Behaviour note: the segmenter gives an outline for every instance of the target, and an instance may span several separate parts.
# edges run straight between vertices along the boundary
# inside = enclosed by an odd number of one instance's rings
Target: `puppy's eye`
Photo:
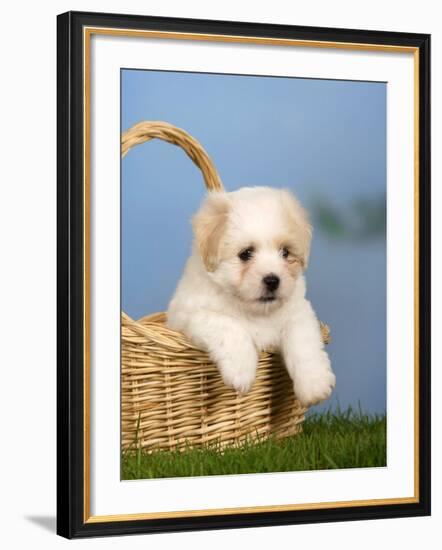
[[[281,250],[281,256],[285,259],[287,259],[289,255],[289,252],[288,248],[284,247]]]
[[[254,249],[253,247],[249,247],[249,248],[242,250],[238,255],[241,261],[245,262],[249,261],[252,257]]]

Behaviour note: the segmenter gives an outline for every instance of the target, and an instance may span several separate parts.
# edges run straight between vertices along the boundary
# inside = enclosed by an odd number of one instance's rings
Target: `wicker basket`
[[[182,334],[168,328],[165,323],[166,315],[160,312],[135,321],[122,312],[122,449],[142,448],[148,451],[159,449],[171,450],[214,443],[220,448],[247,440],[262,440],[270,436],[281,438],[298,434],[306,411],[295,398],[292,383],[277,353],[261,352],[255,384],[247,395],[240,395],[224,384],[218,371],[206,353],[197,348]],[[133,146],[155,138],[180,146],[201,170],[207,187],[211,191],[223,191],[221,180],[208,155],[197,141],[184,131],[164,122],[141,122],[122,135],[122,153],[123,157]],[[328,327],[322,325],[324,340],[328,341]]]

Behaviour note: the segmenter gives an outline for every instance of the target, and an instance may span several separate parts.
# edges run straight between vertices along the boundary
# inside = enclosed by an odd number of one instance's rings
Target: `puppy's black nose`
[[[263,282],[266,287],[269,291],[274,291],[278,288],[280,281],[279,277],[273,274],[269,274],[263,278]]]

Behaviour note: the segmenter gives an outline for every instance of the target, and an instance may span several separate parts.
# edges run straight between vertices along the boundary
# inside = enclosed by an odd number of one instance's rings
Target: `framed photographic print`
[[[418,34],[73,12],[58,16],[58,388],[57,532],[66,538],[428,515],[430,506],[430,36]]]

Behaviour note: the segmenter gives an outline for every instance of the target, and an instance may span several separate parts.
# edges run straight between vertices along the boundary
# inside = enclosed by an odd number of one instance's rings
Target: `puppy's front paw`
[[[242,352],[234,354],[232,357],[221,360],[218,365],[223,380],[226,385],[231,387],[241,394],[247,393],[251,388],[255,380],[257,364],[257,355],[254,349],[246,353]]]
[[[330,367],[330,363],[326,355],[326,360],[320,359],[314,361],[309,359],[310,365],[306,363],[299,369],[299,373],[296,377],[294,383],[294,392],[301,404],[307,407],[318,403],[330,397],[336,382],[336,378]]]

